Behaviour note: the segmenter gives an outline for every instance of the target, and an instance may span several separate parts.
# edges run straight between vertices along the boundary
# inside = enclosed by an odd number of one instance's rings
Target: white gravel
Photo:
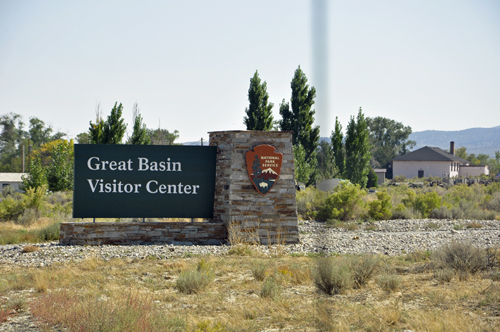
[[[282,249],[289,253],[302,254],[306,255],[323,252],[327,254],[340,253],[360,253],[364,252],[391,255],[397,255],[414,251],[431,250],[453,239],[470,241],[475,245],[482,247],[500,246],[500,221],[476,221],[484,227],[475,229],[465,227],[461,230],[456,230],[461,225],[466,225],[473,221],[467,220],[426,220],[399,220],[379,221],[372,224],[365,223],[357,225],[359,229],[350,231],[343,228],[326,227],[325,223],[312,221],[303,221],[299,222],[300,244],[286,245]],[[220,246],[185,246],[163,245],[130,245],[72,246],[60,245],[56,242],[36,244],[40,250],[28,253],[22,253],[25,244],[0,246],[0,265],[32,266],[37,267],[46,266],[56,263],[62,263],[81,260],[93,256],[106,260],[114,258],[165,259],[195,255],[226,255],[232,247],[226,245]],[[261,245],[260,249],[267,253],[276,249]],[[370,225],[376,230],[365,230]]]

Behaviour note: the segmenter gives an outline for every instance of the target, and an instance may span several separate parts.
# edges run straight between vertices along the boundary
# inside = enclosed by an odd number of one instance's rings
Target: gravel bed
[[[391,255],[434,249],[452,240],[467,240],[480,247],[490,247],[499,246],[500,240],[500,221],[473,221],[484,226],[480,228],[466,228],[472,220],[394,220],[357,224],[358,230],[328,227],[325,223],[312,221],[303,221],[299,222],[300,243],[279,248],[291,254],[344,253],[371,253]],[[115,258],[146,259],[167,259],[175,257],[188,257],[194,255],[226,255],[232,247],[226,245],[218,246],[185,246],[163,245],[127,245],[75,246],[59,245],[56,241],[42,244],[35,244],[40,250],[23,254],[24,244],[0,246],[0,265],[8,265],[42,267],[57,263],[63,263],[82,260],[91,257],[96,257],[106,260]],[[277,247],[260,246],[260,250],[267,254],[274,252]]]

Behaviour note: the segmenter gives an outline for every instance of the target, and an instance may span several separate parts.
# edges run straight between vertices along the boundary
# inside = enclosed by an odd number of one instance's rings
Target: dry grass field
[[[317,286],[319,268],[325,268],[327,261],[333,264],[356,261],[356,256],[335,256],[327,259],[315,256],[284,256],[279,246],[274,247],[271,256],[262,254],[258,246],[235,245],[230,255],[221,256],[191,256],[167,260],[147,259],[117,259],[105,262],[96,258],[47,267],[27,268],[0,265],[0,322],[6,322],[9,317],[29,313],[43,331],[61,330],[72,331],[403,331],[500,331],[500,273],[496,267],[461,273],[436,268],[436,261],[427,253],[417,253],[396,257],[369,256],[375,270],[372,275],[364,275],[365,284],[349,283],[354,274],[336,284],[334,295],[323,293]],[[343,275],[345,265],[335,265],[337,275]],[[362,273],[364,268],[358,268],[357,273]],[[26,251],[37,250],[29,246]]]

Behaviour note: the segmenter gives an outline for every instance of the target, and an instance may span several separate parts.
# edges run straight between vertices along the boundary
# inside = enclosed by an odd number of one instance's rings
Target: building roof
[[[0,173],[0,182],[6,183],[9,182],[13,183],[18,182],[22,182],[22,176],[24,175],[28,175],[28,173]]]
[[[469,163],[469,161],[459,157],[451,154],[439,148],[435,147],[430,147],[426,146],[419,149],[409,153],[395,157],[392,161],[450,161],[454,161],[462,163]]]

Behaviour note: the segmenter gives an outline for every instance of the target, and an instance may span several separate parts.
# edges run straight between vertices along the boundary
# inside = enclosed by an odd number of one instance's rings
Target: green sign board
[[[213,218],[215,182],[216,147],[205,146],[113,145],[98,145],[74,144],[75,151],[73,218]]]

